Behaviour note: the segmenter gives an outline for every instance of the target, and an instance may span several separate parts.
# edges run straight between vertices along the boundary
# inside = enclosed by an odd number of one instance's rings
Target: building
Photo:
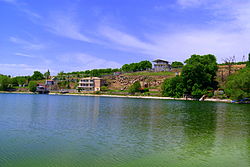
[[[49,91],[46,86],[42,85],[38,85],[40,86],[37,86],[36,91],[37,93],[42,94],[48,94],[49,92]]]
[[[49,85],[47,86],[54,85],[55,84],[53,80],[46,80],[45,83],[45,85]]]
[[[88,77],[86,78],[82,78],[79,82],[79,86],[77,87],[84,91],[100,91],[101,89],[102,84],[103,86],[103,80],[101,78],[95,77]]]
[[[159,59],[153,61],[154,63],[154,69],[153,70],[157,72],[166,71],[170,71],[171,70],[171,66],[168,61],[163,60]]]

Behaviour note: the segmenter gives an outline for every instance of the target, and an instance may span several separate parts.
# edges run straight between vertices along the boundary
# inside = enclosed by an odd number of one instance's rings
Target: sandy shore
[[[55,93],[51,93],[48,95],[53,95],[70,96],[84,96],[101,97],[105,97],[122,98],[126,98],[143,99],[151,99],[168,100],[174,100],[191,101],[197,101],[196,99],[188,98],[176,98],[168,97],[150,96],[137,96],[123,95],[125,96],[117,95],[111,95],[93,94],[65,94]],[[231,103],[232,100],[228,99],[210,99],[208,98],[203,101],[216,102]],[[4,93],[21,94],[32,94],[34,93],[28,92],[12,92],[0,91],[0,93]]]
[[[191,101],[198,101],[198,100],[190,98],[177,98],[167,97],[145,96],[132,96],[126,95],[128,96],[112,95],[106,95],[90,94],[57,94],[55,93],[50,95],[59,95],[72,96],[70,95],[75,96],[88,96],[101,97],[105,97],[122,98],[127,98],[144,99],[151,99],[168,100],[174,100]],[[210,98],[206,99],[203,101],[216,102],[231,103],[232,100],[228,99],[208,99]]]

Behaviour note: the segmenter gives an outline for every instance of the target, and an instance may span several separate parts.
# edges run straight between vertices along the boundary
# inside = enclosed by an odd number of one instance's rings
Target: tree
[[[250,97],[250,68],[245,68],[235,73],[228,77],[227,81],[225,85],[225,92],[230,98],[235,99],[242,99],[248,97]]]
[[[172,62],[171,66],[173,67],[171,68],[180,68],[184,66],[185,65],[181,62],[175,61],[176,62]]]
[[[198,55],[192,55],[191,58],[190,58],[185,61],[186,65],[184,66],[183,66],[181,75],[179,78],[178,76],[169,80],[165,80],[162,87],[162,92],[163,96],[180,97],[184,94],[191,95],[196,98],[200,98],[202,95],[206,94],[209,89],[216,89],[218,84],[215,80],[216,74],[217,69],[218,69],[215,56],[213,55],[206,55],[202,56]]]
[[[178,98],[182,97],[185,91],[184,92],[183,78],[179,76],[176,76],[176,77],[169,79],[167,79],[163,82],[162,87],[162,95],[168,97],[174,97]]]
[[[147,61],[142,61],[138,63],[124,64],[121,69],[122,71],[126,72],[130,72],[143,71],[149,69],[153,68],[152,67],[152,63],[151,62],[146,60]]]
[[[250,54],[249,52],[248,57],[247,67],[250,67]]]
[[[138,63],[138,69],[139,71],[143,71],[149,69],[153,68],[152,67],[152,63],[151,62],[146,60],[147,61],[142,61]]]
[[[137,92],[140,92],[141,88],[140,82],[138,81],[134,82],[129,88],[129,93],[133,94]]]
[[[18,85],[24,85],[27,81],[28,80],[22,77],[21,77],[19,78],[18,79]]]
[[[36,91],[37,87],[37,82],[33,81],[30,81],[28,86],[29,90],[29,91],[34,92]]]
[[[34,71],[33,75],[31,77],[32,80],[40,80],[44,79],[44,77],[42,73],[38,71]]]
[[[109,90],[107,86],[101,86],[101,91],[108,91]]]
[[[18,76],[16,77],[11,78],[11,83],[13,86],[24,85],[26,82],[27,84],[28,78],[24,76]]]
[[[48,71],[44,73],[44,78],[48,79],[50,76],[50,71],[48,69]]]
[[[8,76],[0,75],[0,91],[4,91],[8,89],[9,87],[10,89],[11,80]]]
[[[192,55],[191,58],[190,58],[185,61],[186,65],[183,67],[182,71],[181,76],[183,79],[183,83],[185,87],[186,94],[192,95],[198,98],[204,94],[205,94],[207,90],[212,89],[216,89],[218,84],[215,80],[216,74],[216,73],[218,69],[215,56],[210,54],[202,56],[198,55]]]

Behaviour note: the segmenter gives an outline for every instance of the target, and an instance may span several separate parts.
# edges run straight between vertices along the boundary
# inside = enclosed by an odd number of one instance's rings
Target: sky
[[[158,58],[170,61],[184,61],[194,54],[213,54],[217,57],[217,61],[220,62],[229,57],[235,56],[236,61],[242,61],[244,55],[246,59],[250,49],[250,0],[0,0],[0,74],[4,74],[13,76],[22,75],[32,75],[33,71],[38,70],[44,73],[49,69],[54,75],[61,71],[67,72],[103,68],[120,68],[123,64],[147,60],[151,61]]]

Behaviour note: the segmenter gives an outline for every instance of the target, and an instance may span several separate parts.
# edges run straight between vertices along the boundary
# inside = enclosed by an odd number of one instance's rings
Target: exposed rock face
[[[133,76],[120,75],[116,76],[108,76],[104,77],[104,80],[106,80],[106,83],[110,89],[123,90],[127,89],[128,87],[134,83],[134,82],[139,81],[142,87],[145,88],[150,88],[152,87],[160,89],[161,84],[162,84],[165,79],[171,77],[169,76]]]

